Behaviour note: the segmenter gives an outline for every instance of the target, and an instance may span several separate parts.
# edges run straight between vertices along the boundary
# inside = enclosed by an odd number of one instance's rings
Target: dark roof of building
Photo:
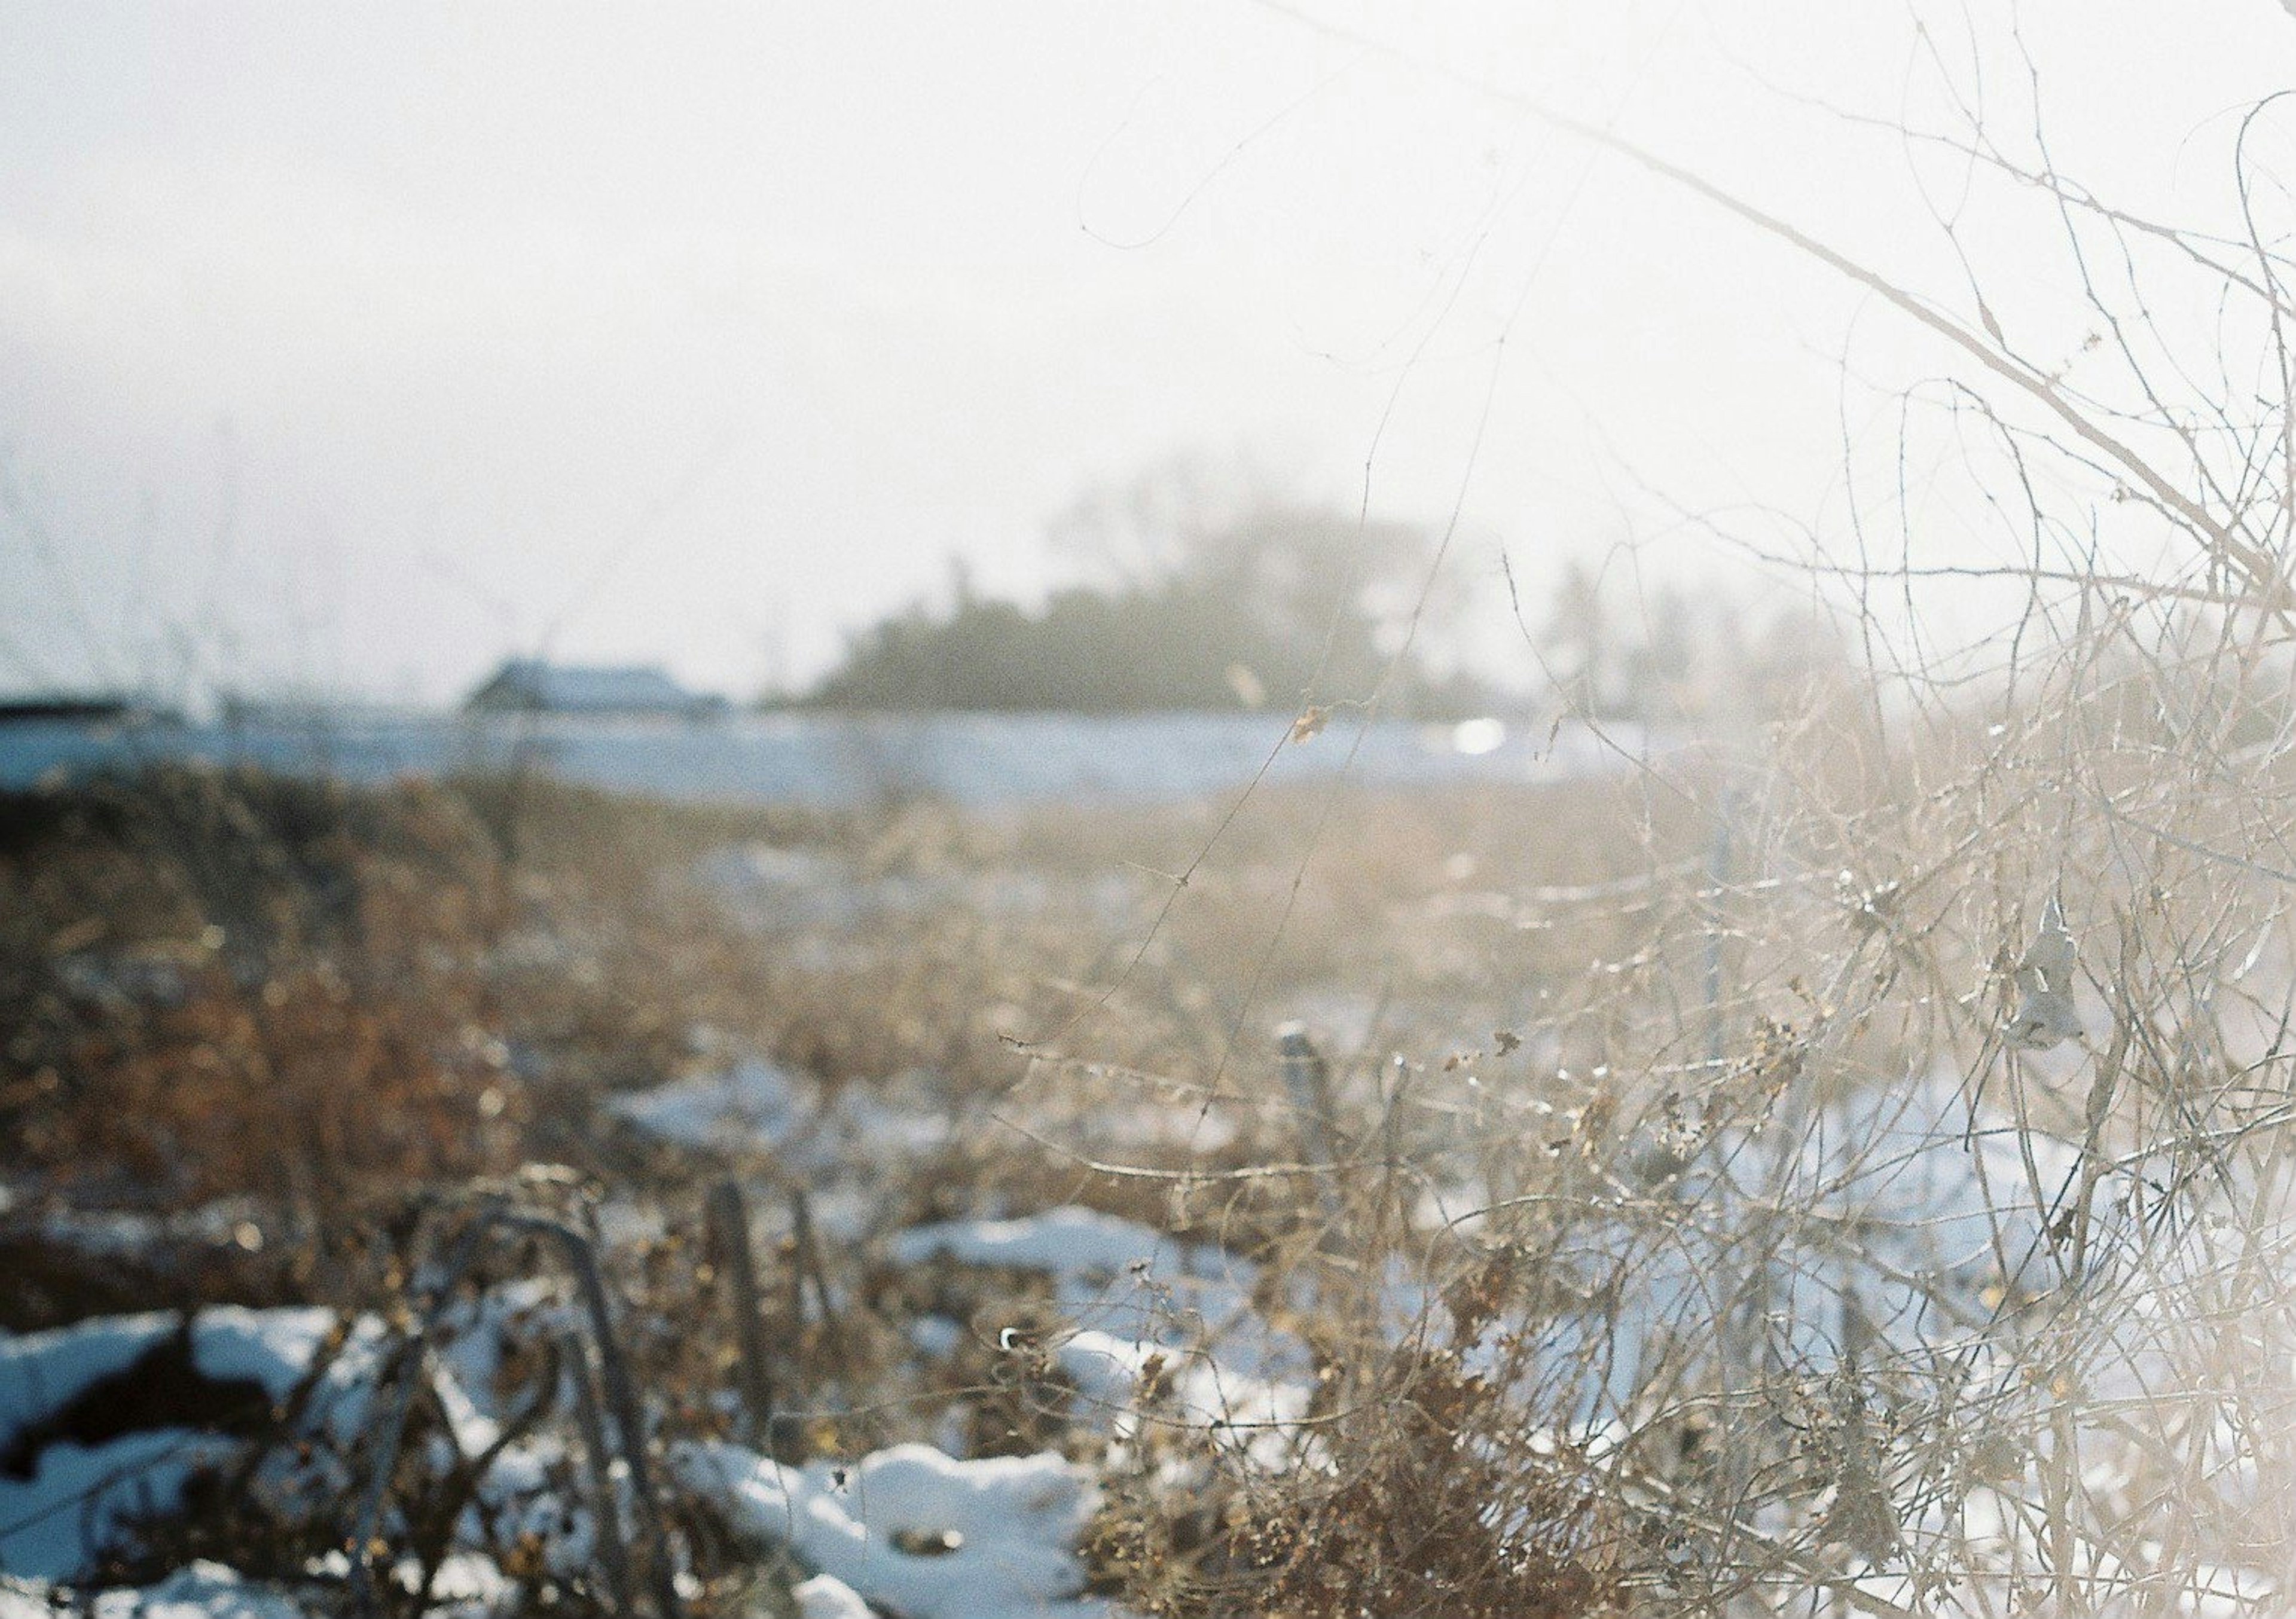
[[[694,693],[681,685],[661,668],[654,666],[557,666],[534,658],[508,660],[470,699],[472,706],[529,708],[557,712],[609,712],[685,711],[714,706],[723,699]]]

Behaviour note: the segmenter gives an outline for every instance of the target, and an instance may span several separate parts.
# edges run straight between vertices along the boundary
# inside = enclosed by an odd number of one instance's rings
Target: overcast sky
[[[1842,436],[1896,383],[1944,362],[1868,299],[1734,222],[1444,72],[1496,81],[1691,164],[1948,300],[1964,283],[1921,203],[1937,182],[1891,138],[1837,122],[1795,94],[1919,122],[1948,106],[1940,58],[2012,126],[2032,121],[2005,3],[1931,8],[1750,0],[1485,4],[778,4],[731,8],[0,4],[0,688],[141,682],[449,699],[508,651],[664,661],[694,683],[740,692],[819,673],[850,628],[945,586],[953,553],[988,588],[1034,594],[1054,576],[1045,523],[1075,497],[1178,452],[1248,456],[1299,496],[1354,504],[1440,525],[1463,500],[1460,581],[1495,610],[1502,544],[1529,577],[1657,528],[1654,504],[1763,506],[1819,529],[1838,518]],[[2218,217],[2237,110],[2290,82],[2296,26],[2273,0],[2055,0],[2023,15],[2057,160],[2136,207]],[[2046,322],[2057,290],[2042,235],[1980,221],[1976,245],[2004,317]],[[1655,544],[1653,566],[1718,567],[1687,536]],[[1939,553],[1985,541],[1939,523]]]

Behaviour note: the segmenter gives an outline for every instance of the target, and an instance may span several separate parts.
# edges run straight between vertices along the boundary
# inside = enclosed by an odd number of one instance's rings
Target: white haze
[[[818,673],[852,626],[941,589],[956,552],[985,587],[1032,596],[1054,579],[1044,522],[1078,494],[1178,451],[1249,454],[1298,495],[1353,505],[1368,470],[1374,511],[1440,523],[1463,502],[1456,568],[1479,607],[1473,655],[1517,679],[1496,560],[1503,543],[1529,577],[1637,536],[1652,567],[1718,567],[1640,485],[1697,507],[1770,508],[1820,530],[1838,519],[1841,449],[1890,386],[1947,363],[1884,309],[1704,205],[1433,70],[1448,67],[1619,128],[1948,299],[1965,284],[1931,225],[1903,145],[1794,102],[1789,90],[1920,123],[1945,94],[1922,35],[2010,126],[2031,121],[2006,9],[1727,2],[1577,4],[820,4],[732,8],[126,6],[6,2],[0,35],[0,690],[102,683],[450,699],[507,650],[664,660],[693,682],[739,692]],[[2296,26],[2269,0],[2034,6],[2023,19],[2058,159],[2133,206],[2220,224],[2236,110],[2285,82]],[[2039,216],[1977,241],[2004,315],[2045,324],[2061,312]],[[1939,557],[1992,544],[1948,514],[1914,541]]]

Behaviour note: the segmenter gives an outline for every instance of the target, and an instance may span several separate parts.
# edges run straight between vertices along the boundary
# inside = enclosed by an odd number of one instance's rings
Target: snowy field
[[[0,1616],[529,1615],[958,1619],[1274,1611],[1318,1615],[1327,1569],[1383,1596],[1360,1614],[1570,1612],[2179,1617],[2288,1611],[2296,1158],[2272,1145],[2288,951],[2269,920],[2220,930],[2227,989],[2132,1015],[2105,977],[2110,904],[2053,897],[1948,953],[1899,885],[1853,872],[1688,775],[1369,795],[1346,816],[1314,791],[1080,814],[1014,800],[981,817],[932,802],[779,819],[539,791],[506,841],[489,803],[418,782],[381,790],[193,771],[16,801],[12,973],[31,1010],[9,1048],[27,1077],[0,1096],[24,1143],[0,1190]]]
[[[855,715],[790,714],[699,722],[498,716],[367,718],[190,724],[164,722],[112,724],[45,720],[0,724],[0,788],[21,789],[51,776],[173,760],[238,763],[372,783],[401,775],[522,768],[590,786],[699,802],[849,805],[923,794],[969,805],[1101,799],[1169,800],[1240,789],[1264,769],[1272,782],[1322,779],[1348,765],[1356,779],[1374,786],[1559,782],[1616,770],[1646,746],[1633,725],[1512,727],[1494,718],[1441,724],[1385,720],[1364,729],[1341,715],[1312,747],[1281,748],[1292,722],[1281,715],[1194,714],[1108,716],[1041,715]]]
[[[755,1059],[617,1099],[611,1112],[636,1137],[737,1163],[771,1156],[814,1164],[821,1219],[840,1249],[955,1298],[995,1297],[979,1278],[1039,1277],[1048,1288],[1006,1329],[928,1307],[907,1320],[905,1363],[924,1378],[970,1352],[1059,1394],[1072,1438],[1032,1454],[969,1456],[964,1432],[793,1465],[767,1454],[734,1402],[721,1392],[716,1415],[649,1414],[643,1442],[664,1474],[649,1505],[626,1465],[595,1466],[579,1350],[523,1382],[510,1370],[586,1331],[581,1289],[561,1275],[456,1292],[433,1275],[419,1388],[438,1411],[393,1491],[459,1503],[445,1538],[384,1559],[370,1576],[467,1619],[518,1611],[522,1547],[573,1582],[607,1566],[628,1599],[634,1541],[701,1514],[750,1553],[787,1569],[794,1612],[838,1619],[1118,1615],[1127,1609],[1093,1594],[1080,1549],[1109,1479],[1161,1470],[1169,1489],[1202,1488],[1204,1463],[1154,1443],[1157,1431],[1187,1430],[1271,1476],[1334,1465],[1318,1433],[1315,1358],[1287,1321],[1320,1307],[1313,1281],[1084,1206],[887,1228],[886,1193],[937,1148],[943,1128],[927,1092],[859,1097]],[[1774,1246],[1771,1353],[1837,1369],[1856,1360],[1846,1320],[1866,1321],[1871,1361],[1959,1360],[1970,1402],[2029,1400],[2025,1329],[1998,1312],[1998,1284],[2054,1265],[2047,1230],[2077,1180],[2075,1147],[1971,1110],[1944,1077],[1863,1098],[1810,1123],[1784,1157],[1775,1137],[1717,1140],[1700,1169],[1642,1194],[1673,1213],[1655,1221],[1595,1197],[1550,1260],[1586,1282],[1578,1311],[1488,1321],[1469,1353],[1488,1378],[1577,1386],[1579,1415],[1548,1436],[1627,1499],[1650,1487],[1630,1458],[1632,1417],[1669,1342],[1703,1329],[1702,1291],[1770,1209],[1801,1203],[1808,1217]],[[275,1522],[324,1526],[363,1502],[406,1369],[398,1332],[375,1313],[231,1307],[102,1319],[0,1339],[0,1615],[29,1619],[138,1545],[219,1476]],[[2046,1493],[2050,1441],[2028,1452],[2004,1433],[1993,1478],[1940,1499],[1860,1549],[1866,1569],[1839,1587],[1829,1611],[1952,1614],[2054,1610],[2035,1573],[2064,1555],[2016,1504]],[[2094,1288],[2133,1277],[2129,1313],[2094,1324],[2078,1362],[2104,1403],[2123,1406],[2177,1377],[2190,1344],[2152,1306],[2149,1280],[2205,1263],[2205,1232],[2146,1232],[2141,1165],[2101,1189]],[[332,1613],[363,1576],[340,1552],[322,1552],[256,1579],[209,1559],[84,1598],[111,1617]],[[2274,1488],[2251,1411],[2225,1407],[2206,1483],[2233,1514]],[[2278,1612],[2279,1571],[2225,1564],[2180,1591],[2177,1614]],[[2141,1549],[2086,1546],[2085,1613],[2148,1613]],[[1891,1567],[1898,1545],[1975,1546],[1990,1574],[1956,1591],[1929,1591]],[[2146,1464],[2135,1435],[2110,1420],[2079,1435],[2090,1489],[2136,1489]],[[1398,1263],[1378,1289],[1378,1331],[1395,1346],[1429,1328],[1431,1278]],[[607,1259],[644,1265],[665,1230],[644,1205],[618,1204],[591,1222]],[[259,1438],[216,1418],[234,1396],[275,1414]],[[1815,1509],[1858,1546],[1845,1484]],[[1782,1506],[1742,1531],[1784,1544],[1798,1525]],[[415,1527],[386,1508],[378,1544],[401,1545]],[[1608,1275],[1636,1278],[1626,1300],[1596,1304]],[[671,1566],[664,1604],[702,1585]],[[59,1242],[136,1240],[55,1227]]]

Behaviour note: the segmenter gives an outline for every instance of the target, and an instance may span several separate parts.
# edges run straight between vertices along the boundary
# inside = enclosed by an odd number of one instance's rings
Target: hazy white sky
[[[726,8],[0,4],[0,688],[147,681],[450,698],[508,650],[663,660],[696,683],[739,691],[818,672],[848,629],[942,585],[957,552],[989,588],[1037,592],[1049,579],[1044,522],[1078,495],[1177,451],[1248,452],[1301,495],[1352,503],[1368,463],[1375,511],[1440,522],[1464,490],[1462,579],[1492,606],[1499,543],[1530,573],[1650,527],[1646,478],[1692,505],[1763,504],[1821,529],[1835,519],[1841,440],[1874,406],[1857,377],[1890,384],[1942,361],[1868,300],[1702,205],[1430,69],[1447,64],[1617,127],[1950,299],[1963,282],[1920,203],[1939,176],[1786,93],[1923,121],[1946,105],[1935,53],[2009,126],[2031,121],[2006,3],[1931,8],[1751,0],[1455,4],[1045,0],[950,6],[855,0]],[[2059,0],[2022,9],[2057,160],[2136,207],[2218,218],[2237,110],[2290,82],[2296,26],[2274,0]],[[1978,217],[1970,235],[2004,318],[2046,324],[2060,295],[2045,235]],[[1985,543],[1939,520],[1939,548]]]

